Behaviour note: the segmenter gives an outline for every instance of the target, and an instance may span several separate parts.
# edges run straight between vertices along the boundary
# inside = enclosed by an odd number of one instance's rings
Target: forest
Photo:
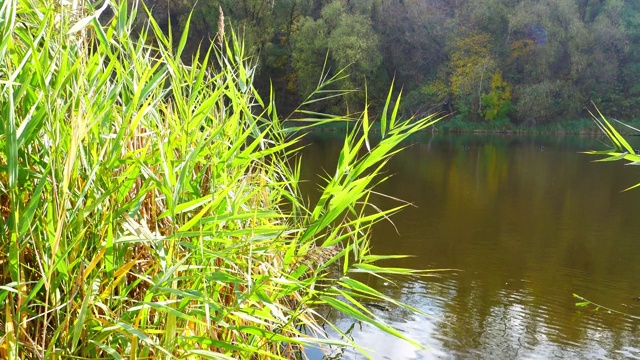
[[[335,88],[356,90],[347,98],[323,104],[324,110],[357,112],[365,97],[365,87],[371,109],[379,109],[392,82],[404,91],[403,115],[423,115],[438,112],[451,113],[466,121],[508,121],[526,126],[584,118],[592,103],[611,117],[629,119],[636,118],[640,106],[636,100],[640,92],[640,2],[633,0],[233,0],[198,1],[193,0],[147,1],[162,27],[179,35],[190,14],[192,19],[189,43],[192,49],[215,38],[218,28],[219,9],[223,10],[226,20],[243,39],[258,63],[257,85],[264,93],[272,86],[281,110],[290,111],[308,96],[323,75],[333,75],[344,69],[345,76]]]

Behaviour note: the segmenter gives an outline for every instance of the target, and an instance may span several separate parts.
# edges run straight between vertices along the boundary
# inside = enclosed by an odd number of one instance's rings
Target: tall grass
[[[42,0],[5,0],[0,6],[0,196],[0,357],[9,359],[92,358],[294,358],[304,356],[303,346],[328,344],[359,347],[348,339],[327,339],[321,325],[332,326],[315,310],[326,305],[405,339],[402,334],[380,321],[361,301],[381,300],[416,311],[350,277],[355,271],[373,274],[425,274],[404,269],[378,267],[368,241],[372,225],[402,208],[379,210],[369,202],[375,185],[384,180],[383,167],[407,137],[433,123],[433,118],[396,121],[398,99],[388,98],[382,122],[382,140],[373,146],[367,138],[372,123],[366,111],[345,141],[334,175],[328,175],[318,203],[305,204],[298,190],[300,159],[296,156],[300,137],[284,128],[271,98],[263,100],[251,85],[255,68],[234,36],[220,46],[201,50],[188,67],[180,61],[189,27],[178,40],[164,35],[152,18],[133,33],[134,22],[149,10],[133,2],[106,3],[96,10],[86,2],[50,2]],[[306,103],[337,95],[324,87],[336,78],[326,78]],[[338,122],[345,118],[304,111],[304,103],[295,116]],[[116,15],[107,20],[105,9]]]

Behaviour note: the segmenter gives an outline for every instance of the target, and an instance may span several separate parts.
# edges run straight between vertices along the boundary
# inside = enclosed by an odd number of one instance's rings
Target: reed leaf
[[[0,4],[0,162],[0,264],[5,265],[0,293],[5,319],[0,334],[0,355],[15,358],[249,358],[301,358],[306,346],[349,346],[365,351],[348,339],[327,339],[316,305],[327,305],[404,339],[403,335],[370,315],[361,299],[398,303],[347,275],[353,273],[425,275],[418,271],[382,267],[373,264],[384,257],[372,256],[369,238],[373,226],[407,205],[379,210],[372,201],[375,186],[384,181],[387,160],[405,146],[408,137],[434,123],[432,118],[398,121],[390,90],[383,119],[383,137],[377,143],[369,133],[377,120],[367,110],[358,119],[308,110],[307,106],[348,93],[331,87],[347,73],[325,69],[316,90],[289,117],[279,118],[273,97],[262,98],[253,86],[256,67],[232,29],[222,43],[198,50],[189,67],[181,61],[187,48],[188,24],[175,44],[171,35],[164,34],[148,8],[134,1],[104,1],[97,10],[87,1],[51,5],[43,0],[13,0]],[[299,190],[301,134],[296,131],[321,124],[347,121],[355,126],[348,133],[334,173],[325,177],[318,203],[306,203]],[[304,126],[286,127],[292,118],[304,118]],[[107,7],[114,11],[111,19],[102,18]]]
[[[640,155],[631,146],[626,140],[605,117],[597,108],[596,111],[598,115],[597,116],[590,112],[593,120],[606,136],[610,140],[612,148],[608,150],[593,151],[586,151],[582,153],[593,155],[606,156],[606,157],[596,160],[596,162],[609,162],[613,161],[626,160],[628,161],[627,165],[636,165],[640,164]],[[639,187],[640,183],[624,189],[627,191]],[[616,122],[626,126],[626,125],[616,120]]]

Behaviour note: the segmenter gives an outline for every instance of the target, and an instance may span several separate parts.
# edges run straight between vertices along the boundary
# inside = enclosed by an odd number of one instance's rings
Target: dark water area
[[[419,349],[369,326],[331,313],[332,318],[344,331],[353,326],[351,335],[357,343],[370,350],[376,359],[640,359],[640,320],[601,308],[575,306],[577,294],[605,307],[640,317],[640,238],[637,231],[640,226],[640,190],[621,192],[640,181],[640,166],[626,166],[621,162],[593,163],[596,157],[578,153],[586,150],[607,148],[602,138],[504,135],[454,135],[425,133],[411,140],[413,144],[389,163],[388,172],[394,176],[377,190],[415,204],[392,217],[395,224],[381,223],[375,227],[372,242],[374,252],[384,254],[408,254],[413,256],[384,264],[421,269],[454,269],[428,278],[394,279],[390,282],[374,278],[366,279],[372,286],[427,313],[429,317],[416,315],[394,307],[386,311],[374,309],[376,315],[428,348]],[[339,136],[317,135],[309,137],[310,146],[304,150],[302,178],[308,180],[305,191],[311,195],[316,191],[317,174],[332,173],[342,140]],[[375,203],[382,208],[397,206],[397,201],[381,197]],[[347,350],[335,358],[364,359],[356,352]]]

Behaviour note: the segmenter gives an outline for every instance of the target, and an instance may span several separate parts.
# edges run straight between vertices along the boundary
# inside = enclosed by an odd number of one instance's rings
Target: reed
[[[317,204],[305,203],[299,191],[299,129],[285,129],[271,98],[263,98],[251,87],[255,68],[230,29],[221,44],[198,52],[189,67],[180,61],[189,28],[177,40],[163,34],[145,7],[133,1],[107,2],[97,10],[87,2],[52,2],[41,0],[7,0],[0,5],[0,181],[0,303],[0,357],[12,359],[123,358],[304,358],[303,346],[352,346],[365,351],[347,339],[328,339],[321,325],[331,326],[316,310],[327,305],[402,338],[406,337],[377,318],[361,301],[382,301],[420,313],[351,278],[353,273],[423,275],[427,272],[376,266],[376,262],[387,257],[372,255],[368,238],[372,225],[404,207],[379,210],[369,202],[375,185],[385,180],[384,165],[410,135],[431,125],[435,118],[396,120],[399,100],[389,96],[381,119],[382,139],[374,145],[367,138],[372,124],[366,111],[359,117],[356,128],[347,135],[334,175],[327,175]],[[326,87],[341,77],[326,77],[294,115],[312,124],[351,120],[344,117],[305,111],[308,104],[342,94]],[[145,14],[147,25],[133,29],[139,12]]]
[[[610,148],[606,150],[590,151],[584,152],[587,154],[601,156],[602,158],[595,161],[599,162],[618,161],[622,160],[628,162],[627,165],[636,165],[640,164],[640,155],[638,150],[633,148],[617,128],[596,108],[595,110],[596,114],[590,112],[594,122],[602,133],[607,137],[610,142]],[[628,131],[635,133],[640,132],[640,130],[630,125],[614,119],[615,123],[623,126]],[[625,191],[640,187],[640,183],[629,187]]]

